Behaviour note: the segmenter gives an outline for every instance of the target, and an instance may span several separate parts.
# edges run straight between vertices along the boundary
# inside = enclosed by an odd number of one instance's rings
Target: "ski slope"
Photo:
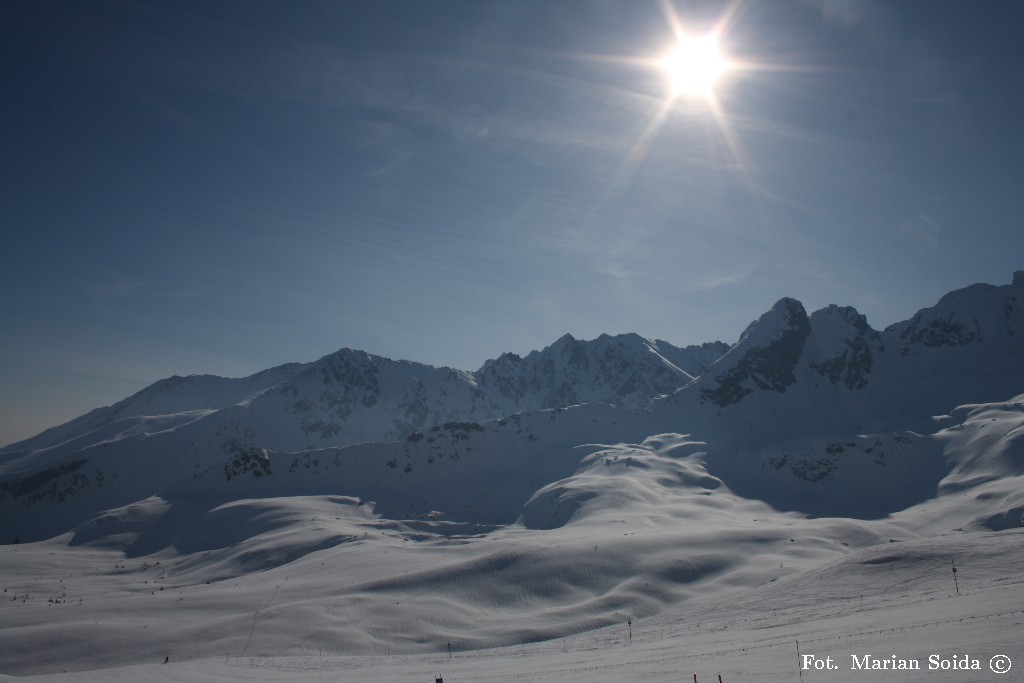
[[[431,681],[438,675],[449,681],[690,681],[696,672],[699,681],[762,681],[766,680],[843,681],[990,681],[1019,679],[1024,598],[1019,570],[1024,532],[1017,530],[980,534],[956,534],[939,538],[884,544],[849,553],[821,566],[796,572],[755,589],[722,588],[650,617],[627,615],[603,628],[545,641],[469,650],[456,639],[450,657],[443,639],[418,653],[383,650],[342,655],[312,637],[309,610],[287,609],[303,590],[283,587],[271,596],[252,596],[251,611],[242,618],[221,623],[220,630],[235,632],[233,641],[219,640],[223,653],[181,633],[185,624],[178,624],[179,638],[136,653],[138,664],[77,671],[73,669],[101,665],[119,645],[112,632],[105,647],[76,653],[74,642],[48,641],[43,647],[64,652],[68,673],[32,674],[24,680],[41,681],[336,681]],[[97,610],[95,603],[134,598],[113,595],[100,581],[79,582],[67,605],[35,606],[35,610],[75,610],[75,621],[122,619],[121,629],[162,629],[160,612]],[[172,599],[194,601],[191,618],[203,621],[224,600],[238,602],[238,591],[227,586],[189,589]],[[407,622],[426,621],[436,598],[431,593],[410,594],[387,608]],[[852,655],[918,660],[921,671],[851,670]],[[981,670],[927,670],[931,655],[952,661],[978,660]],[[800,670],[799,653],[833,661],[836,671]],[[1009,656],[1013,669],[1001,678],[989,666],[996,655]],[[210,650],[205,657],[185,659],[186,650],[199,646]],[[955,592],[949,563],[957,560],[960,594]],[[289,628],[277,633],[265,623],[286,618]],[[137,571],[136,563],[127,563],[124,571]],[[81,606],[73,606],[75,594],[83,597]],[[264,584],[287,580],[278,576]]]

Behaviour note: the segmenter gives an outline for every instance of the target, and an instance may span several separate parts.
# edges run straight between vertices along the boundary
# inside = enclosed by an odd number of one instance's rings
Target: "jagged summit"
[[[922,309],[909,319],[879,331],[872,328],[865,317],[852,307],[830,305],[808,316],[801,303],[790,298],[783,298],[744,331],[737,343],[705,372],[696,384],[701,402],[720,408],[737,405],[753,395],[787,393],[795,384],[804,384],[807,392],[825,400],[823,381],[841,390],[862,394],[860,413],[873,415],[872,420],[894,412],[927,416],[953,400],[983,401],[1024,389],[1024,314],[1024,285],[1016,273],[1012,285],[976,284],[945,294],[934,306]],[[799,407],[781,396],[773,409],[816,415],[813,406]],[[831,412],[849,413],[853,409],[843,397]],[[830,423],[834,418],[825,415],[820,421]],[[830,402],[843,394],[828,394]]]
[[[783,392],[796,381],[794,370],[811,330],[809,320],[803,305],[798,301],[788,297],[779,300],[773,307],[745,330],[737,343],[719,361],[712,365],[707,374],[709,381],[701,390],[701,398],[720,407],[735,404],[756,390]]]
[[[603,402],[636,407],[647,405],[654,397],[676,390],[694,378],[690,371],[704,367],[708,356],[725,351],[725,345],[681,349],[666,342],[653,340],[632,333],[617,335],[604,334],[591,341],[578,340],[570,334],[564,335],[551,345],[539,351],[534,351],[521,358],[513,354],[507,354],[486,363],[475,375],[482,391],[495,391],[505,400],[530,409],[563,407],[583,403]]]
[[[771,341],[786,333],[790,328],[802,325],[807,318],[807,314],[802,303],[795,299],[788,297],[782,297],[770,309],[747,327],[741,335],[737,345],[748,344],[759,344],[767,341]]]
[[[831,305],[810,315],[811,334],[807,350],[809,367],[835,385],[841,385],[852,390],[864,389],[868,384],[877,354],[885,351],[879,333],[870,327],[865,317],[854,308]]]

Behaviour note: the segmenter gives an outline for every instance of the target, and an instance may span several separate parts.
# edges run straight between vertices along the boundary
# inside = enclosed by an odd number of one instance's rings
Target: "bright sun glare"
[[[711,33],[700,37],[680,36],[676,47],[661,60],[660,64],[670,79],[673,97],[688,95],[695,95],[711,98],[716,80],[726,68],[726,61],[720,49],[717,34]]]
[[[732,161],[746,177],[747,173],[739,138],[730,125],[723,101],[718,92],[726,75],[737,75],[753,70],[766,70],[764,66],[744,60],[731,58],[721,47],[720,36],[728,36],[731,20],[745,0],[731,0],[715,23],[703,32],[688,32],[674,7],[675,0],[660,0],[667,25],[675,39],[670,49],[661,54],[650,54],[641,58],[597,57],[601,61],[614,61],[661,72],[668,84],[667,92],[641,131],[633,141],[622,164],[615,174],[597,208],[602,208],[617,197],[643,162],[651,146],[665,125],[674,122],[681,125],[710,121],[718,128]]]

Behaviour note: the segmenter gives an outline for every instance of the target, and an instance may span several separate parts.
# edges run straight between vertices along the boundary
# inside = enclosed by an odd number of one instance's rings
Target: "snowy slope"
[[[193,420],[208,413],[246,401],[294,375],[306,366],[295,363],[275,367],[241,379],[224,378],[210,375],[176,376],[161,380],[111,406],[96,409],[67,423],[47,430],[34,437],[0,449],[0,467],[12,471],[57,458],[61,455],[123,435],[146,431],[161,431]]]
[[[674,636],[673,654],[698,657],[723,636],[737,658],[718,670],[755,672],[739,651],[754,642],[804,641],[1004,612],[1024,608],[1019,588],[1020,532],[994,536],[951,529],[920,531],[964,503],[963,495],[946,495],[883,520],[812,519],[740,497],[706,471],[703,446],[686,437],[665,435],[636,444],[602,448],[591,453],[576,475],[538,494],[526,508],[546,522],[560,501],[573,509],[563,525],[524,523],[496,528],[379,518],[370,505],[339,496],[144,501],[110,513],[96,525],[110,527],[107,535],[63,537],[40,543],[5,547],[0,556],[0,573],[13,600],[2,605],[5,644],[0,670],[16,673],[103,668],[161,660],[166,652],[176,662],[205,657],[252,667],[251,657],[294,657],[293,666],[342,669],[364,660],[319,661],[319,655],[377,658],[377,666],[395,665],[402,653],[434,654],[441,665],[449,641],[462,662],[504,655],[469,650],[553,640],[543,652],[600,648],[625,642],[624,620],[631,619],[637,644]],[[938,646],[958,651],[969,644],[992,656],[1008,623],[1003,615],[968,644],[948,633]],[[952,595],[949,559],[956,560],[967,602],[936,611],[931,600]],[[597,680],[614,680],[614,662],[629,661],[658,680],[679,680],[679,671],[647,670],[620,651]],[[561,666],[529,658],[541,681]],[[40,648],[40,643],[59,642],[60,648]],[[874,641],[887,657],[884,637]]]
[[[528,643],[485,650],[465,650],[455,640],[450,658],[445,648],[412,655],[379,649],[374,655],[343,655],[311,639],[300,643],[301,621],[294,621],[293,638],[265,630],[262,616],[273,612],[273,605],[253,599],[249,623],[239,623],[239,650],[211,653],[204,660],[180,657],[174,643],[154,637],[148,648],[139,650],[136,665],[75,673],[31,676],[33,681],[240,681],[431,681],[437,675],[448,681],[638,681],[672,682],[696,680],[714,683],[720,674],[724,683],[785,680],[875,683],[896,680],[970,683],[1013,679],[991,673],[988,663],[1000,653],[1012,657],[1011,678],[1021,663],[1017,635],[1023,622],[1020,583],[1012,577],[1019,556],[1020,534],[1003,533],[900,543],[897,555],[889,544],[844,556],[818,571],[808,570],[746,594],[716,594],[717,604],[696,605],[648,618],[617,622],[604,628],[553,641]],[[851,653],[917,658],[926,670],[932,653],[950,661],[955,653],[979,660],[979,671],[850,671]],[[797,644],[803,654],[834,658],[838,671],[798,670]],[[955,557],[969,583],[957,597],[950,582],[949,559]],[[402,603],[410,619],[422,612],[414,599]],[[159,627],[159,623],[141,621],[134,623],[141,632]],[[170,656],[170,663],[162,666],[163,652]]]

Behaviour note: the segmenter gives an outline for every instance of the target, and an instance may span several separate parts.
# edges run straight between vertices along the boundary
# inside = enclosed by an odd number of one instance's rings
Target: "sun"
[[[673,97],[688,96],[712,97],[715,83],[729,66],[721,50],[717,34],[710,33],[699,37],[679,35],[677,43],[671,51],[660,60],[659,64],[669,78]]]

